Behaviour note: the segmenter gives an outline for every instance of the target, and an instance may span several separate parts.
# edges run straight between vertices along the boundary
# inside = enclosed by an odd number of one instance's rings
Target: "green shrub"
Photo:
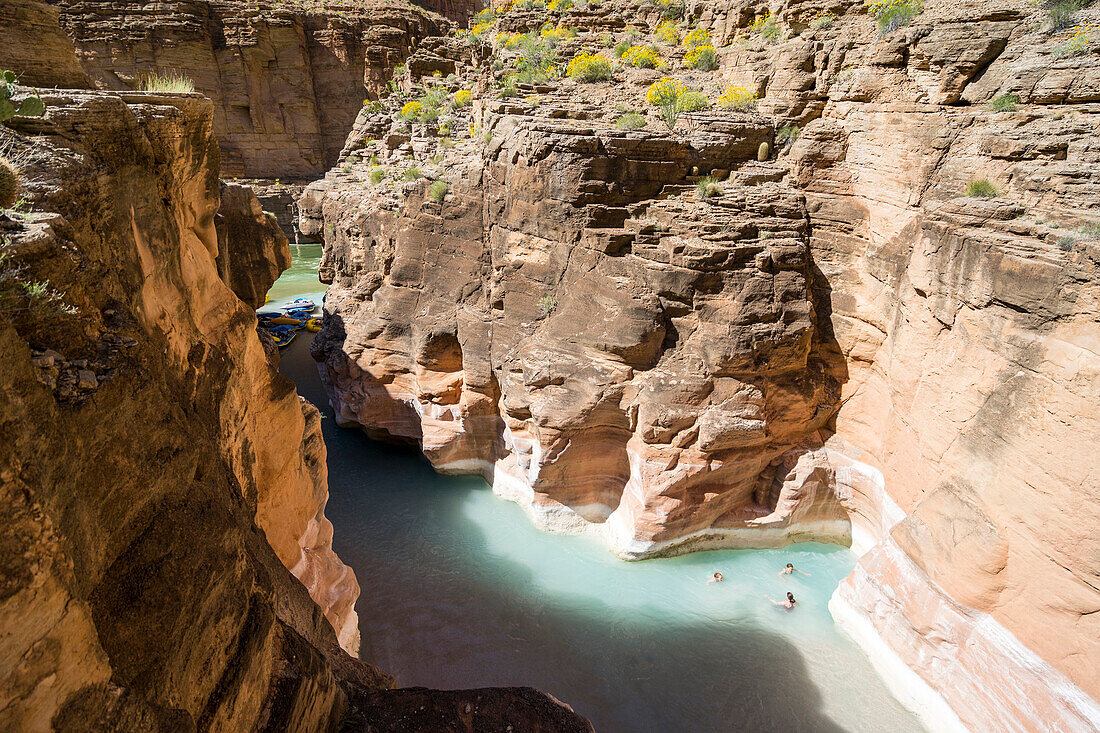
[[[1015,111],[1020,101],[1019,97],[1014,94],[1002,94],[990,101],[987,106],[992,112],[1008,112]]]
[[[637,130],[646,127],[646,120],[644,116],[637,112],[629,112],[622,115],[616,120],[614,124],[617,129],[624,130]]]
[[[1100,222],[1091,222],[1081,226],[1079,230],[1084,237],[1091,239],[1100,240]]]
[[[969,181],[966,191],[966,195],[970,197],[986,198],[1000,196],[1001,192],[997,189],[993,183],[987,179],[977,179]]]
[[[865,7],[875,16],[880,35],[886,35],[910,23],[923,9],[923,0],[865,0]]]
[[[780,127],[776,134],[776,142],[782,145],[786,145],[793,144],[800,134],[800,129],[798,125],[791,125]]]
[[[687,90],[682,95],[680,101],[680,107],[683,112],[692,112],[705,110],[710,107],[709,101],[705,94],[701,92],[692,90]]]
[[[1064,30],[1073,26],[1073,18],[1077,11],[1088,4],[1079,0],[1057,0],[1053,2],[1046,3],[1047,23],[1049,30],[1054,31]]]
[[[614,53],[616,58],[620,58],[634,46],[629,39],[618,42],[614,47]]]
[[[697,196],[701,199],[705,199],[715,197],[720,195],[722,191],[719,183],[715,178],[708,176],[697,182],[695,187]]]
[[[381,167],[375,167],[369,173],[371,185],[377,185],[382,181],[385,175],[385,169]]]
[[[815,29],[824,29],[832,26],[836,19],[836,15],[830,12],[825,11],[821,11],[810,21],[810,26]]]
[[[406,181],[414,181],[424,177],[420,170],[416,167],[410,167],[404,171],[403,176]]]
[[[433,201],[442,202],[449,190],[448,184],[442,180],[435,180],[428,186],[427,197]]]
[[[138,81],[138,90],[143,92],[164,93],[192,93],[196,91],[193,81],[180,73],[176,72],[158,72],[154,71],[141,76]]]

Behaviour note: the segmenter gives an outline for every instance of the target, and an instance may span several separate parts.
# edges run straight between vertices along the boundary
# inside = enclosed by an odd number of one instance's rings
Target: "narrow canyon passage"
[[[782,550],[702,552],[676,558],[627,563],[616,559],[597,538],[548,534],[536,529],[518,506],[494,496],[481,478],[438,475],[418,452],[372,441],[358,431],[337,428],[309,351],[309,334],[304,332],[282,351],[281,371],[294,380],[300,393],[323,409],[323,433],[328,449],[330,497],[326,513],[335,526],[334,549],[355,571],[363,590],[357,606],[362,638],[361,655],[395,675],[399,685],[456,688],[490,685],[532,685],[569,703],[603,733],[646,731],[920,731],[919,721],[894,700],[860,649],[835,628],[826,603],[840,579],[850,572],[855,558],[846,548],[806,543]],[[293,247],[294,264],[272,288],[272,304],[305,294],[321,302],[315,275],[321,245]],[[774,607],[764,596],[779,597],[789,589],[800,601],[792,614]],[[776,573],[788,560],[812,576],[781,580]],[[719,585],[704,582],[717,569],[727,578]]]

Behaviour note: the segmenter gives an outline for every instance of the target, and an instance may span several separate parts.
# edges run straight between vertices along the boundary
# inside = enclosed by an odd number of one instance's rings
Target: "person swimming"
[[[718,582],[723,582],[724,578],[721,572],[714,572],[712,576],[708,579],[707,583]]]
[[[796,572],[800,573],[808,577],[812,577],[810,574],[795,568],[792,563],[787,563],[785,567],[778,573],[779,576],[788,575],[792,574]]]
[[[765,596],[775,605],[782,606],[789,610],[793,609],[797,602],[791,592],[786,592],[786,599],[781,601],[777,601],[769,596]]]

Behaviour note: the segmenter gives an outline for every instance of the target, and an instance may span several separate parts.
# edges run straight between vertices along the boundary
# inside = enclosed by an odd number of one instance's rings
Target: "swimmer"
[[[777,601],[769,596],[765,596],[775,605],[782,606],[789,610],[794,608],[797,602],[791,592],[787,592],[785,601]]]
[[[796,572],[800,573],[808,577],[812,577],[810,574],[795,568],[792,563],[787,563],[785,567],[778,573],[779,576],[788,575],[792,574]]]
[[[721,572],[715,572],[707,582],[709,583],[716,582],[721,582],[724,580],[723,576]]]

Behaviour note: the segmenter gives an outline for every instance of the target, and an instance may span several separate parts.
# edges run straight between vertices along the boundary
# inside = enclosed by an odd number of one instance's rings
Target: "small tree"
[[[659,108],[662,119],[670,130],[674,128],[681,114],[684,110],[682,104],[683,97],[689,90],[682,82],[670,77],[665,77],[650,85],[646,94],[647,102]]]

